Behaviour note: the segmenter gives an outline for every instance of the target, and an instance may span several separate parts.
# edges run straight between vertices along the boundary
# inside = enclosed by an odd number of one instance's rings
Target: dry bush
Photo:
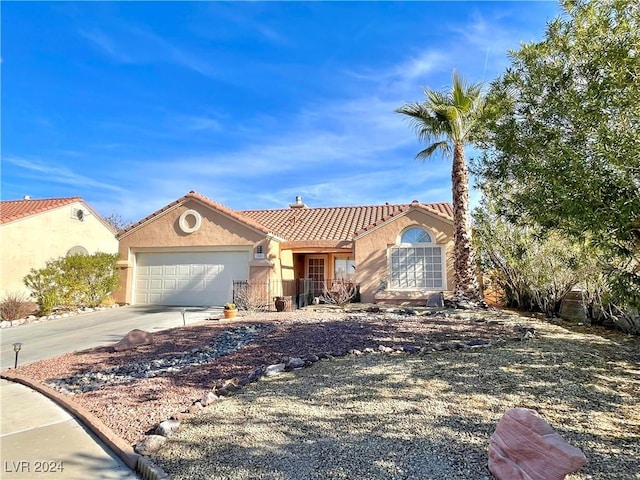
[[[25,317],[31,314],[35,311],[34,304],[25,294],[21,293],[9,292],[0,301],[0,317],[2,320],[9,321],[20,319]]]
[[[321,297],[324,303],[337,305],[343,307],[351,302],[355,296],[357,291],[355,286],[351,283],[346,281],[334,280],[328,289],[326,284],[325,289],[326,293]]]
[[[237,287],[234,293],[234,301],[238,308],[250,312],[268,311],[270,309],[271,301],[268,289],[261,283],[247,282]]]

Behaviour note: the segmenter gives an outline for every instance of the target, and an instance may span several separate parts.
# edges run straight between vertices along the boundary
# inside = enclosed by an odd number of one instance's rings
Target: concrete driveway
[[[151,306],[127,306],[97,312],[85,313],[70,317],[52,320],[35,324],[29,324],[3,329],[0,333],[0,368],[14,367],[15,355],[12,344],[18,342],[23,344],[18,359],[19,365],[29,363],[46,358],[58,356],[64,353],[111,344],[117,342],[132,329],[140,329],[151,332],[182,326],[183,320],[179,307]],[[222,307],[186,307],[185,319],[187,325],[202,323],[208,319],[222,317]]]

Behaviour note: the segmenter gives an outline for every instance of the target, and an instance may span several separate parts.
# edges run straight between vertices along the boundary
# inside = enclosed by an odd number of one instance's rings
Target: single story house
[[[453,291],[453,209],[449,203],[421,203],[415,200],[411,204],[308,208],[299,197],[286,209],[235,211],[191,190],[187,194],[118,233],[120,251],[121,287],[114,297],[119,303],[194,306],[222,305],[233,300],[233,281],[294,283],[305,278],[314,295],[321,296],[335,280],[358,285],[361,302],[422,303],[434,293]]]
[[[22,279],[33,269],[43,268],[48,260],[76,253],[92,254],[97,252],[118,253],[118,242],[115,229],[97,213],[80,197],[36,199],[25,197],[20,200],[0,201],[0,236],[2,244],[0,258],[0,298],[10,293],[30,294]]]

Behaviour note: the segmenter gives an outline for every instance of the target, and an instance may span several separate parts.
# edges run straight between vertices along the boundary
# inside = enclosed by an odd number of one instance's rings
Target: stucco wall
[[[73,246],[82,246],[91,254],[99,252],[110,253],[118,253],[118,242],[113,232],[94,215],[86,215],[82,222],[72,215],[74,208],[88,211],[86,205],[77,202],[0,226],[1,242],[0,296],[13,292],[30,293],[23,283],[23,278],[34,268],[43,268],[47,260],[64,256]]]
[[[143,225],[120,239],[121,288],[115,293],[115,300],[120,303],[130,303],[132,290],[134,258],[135,253],[142,251],[152,251],[191,250],[215,248],[227,249],[237,246],[255,248],[257,244],[265,245],[265,234],[250,228],[229,217],[206,206],[195,200],[190,200],[186,203],[157,216],[148,223]],[[195,210],[202,216],[201,226],[196,232],[186,233],[181,230],[179,223],[180,216],[187,210]],[[259,278],[264,278],[265,274],[264,268],[271,271],[271,267],[252,266],[249,272]],[[265,248],[266,253],[272,254],[271,248]]]
[[[453,225],[434,215],[418,210],[414,210],[364,235],[355,241],[356,282],[360,285],[360,289],[362,302],[374,302],[374,294],[379,290],[381,280],[388,280],[388,272],[387,249],[396,243],[398,238],[402,231],[413,225],[425,227],[434,238],[435,243],[445,245],[446,267],[446,290],[453,290],[453,265],[452,261],[453,243]],[[402,300],[402,293],[397,297]],[[412,296],[406,295],[408,299]]]

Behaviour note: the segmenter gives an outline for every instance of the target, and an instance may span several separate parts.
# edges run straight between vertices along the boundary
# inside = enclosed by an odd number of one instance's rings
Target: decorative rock
[[[319,357],[317,355],[313,354],[310,354],[305,357],[305,360],[310,363],[315,363],[319,361]]]
[[[418,348],[412,345],[406,344],[404,346],[403,344],[402,350],[407,353],[410,354],[416,353],[418,350]]]
[[[394,352],[394,350],[393,348],[382,345],[379,345],[378,350],[383,353],[390,353]]]
[[[213,403],[220,398],[214,393],[215,392],[209,391],[205,393],[200,401],[200,402],[203,406],[207,406]]]
[[[153,337],[151,333],[138,329],[134,329],[125,335],[125,337],[114,345],[113,348],[116,352],[132,349],[140,345],[149,344],[153,343]]]
[[[234,392],[240,389],[241,385],[240,384],[240,379],[236,377],[233,377],[235,378],[225,380],[222,385],[221,390],[225,390],[228,392]]]
[[[286,364],[282,363],[278,364],[270,365],[265,369],[265,376],[269,377],[277,375],[281,373],[285,370],[286,366]]]
[[[158,451],[166,441],[166,437],[159,435],[148,435],[140,442],[135,445],[135,451],[140,454],[148,456]]]
[[[7,321],[3,321],[1,322],[0,323],[0,328],[6,328],[11,326],[11,322]]]
[[[257,381],[262,375],[263,373],[263,369],[261,368],[256,368],[258,369],[254,369],[248,378],[250,383],[253,382]]]
[[[357,349],[350,349],[348,353],[354,356],[362,356],[363,354],[364,353]]]
[[[188,409],[188,413],[195,413],[204,408],[202,404],[198,401],[195,401]]]
[[[287,363],[286,368],[289,369],[298,369],[304,367],[305,363],[303,359],[298,357],[291,357]]]
[[[180,412],[173,414],[171,417],[171,419],[181,421],[185,420],[189,415],[188,413],[184,412]]]
[[[444,295],[440,292],[439,292],[429,296],[426,303],[426,307],[444,307]]]
[[[489,447],[489,468],[492,474],[499,480],[563,480],[567,474],[575,472],[586,463],[586,458],[581,450],[569,444],[545,422],[536,411],[525,408],[514,408],[507,411],[498,424],[496,430],[492,436]]]
[[[155,431],[156,434],[166,437],[173,432],[177,430],[181,422],[175,419],[171,420],[166,420],[160,423],[157,427]]]

